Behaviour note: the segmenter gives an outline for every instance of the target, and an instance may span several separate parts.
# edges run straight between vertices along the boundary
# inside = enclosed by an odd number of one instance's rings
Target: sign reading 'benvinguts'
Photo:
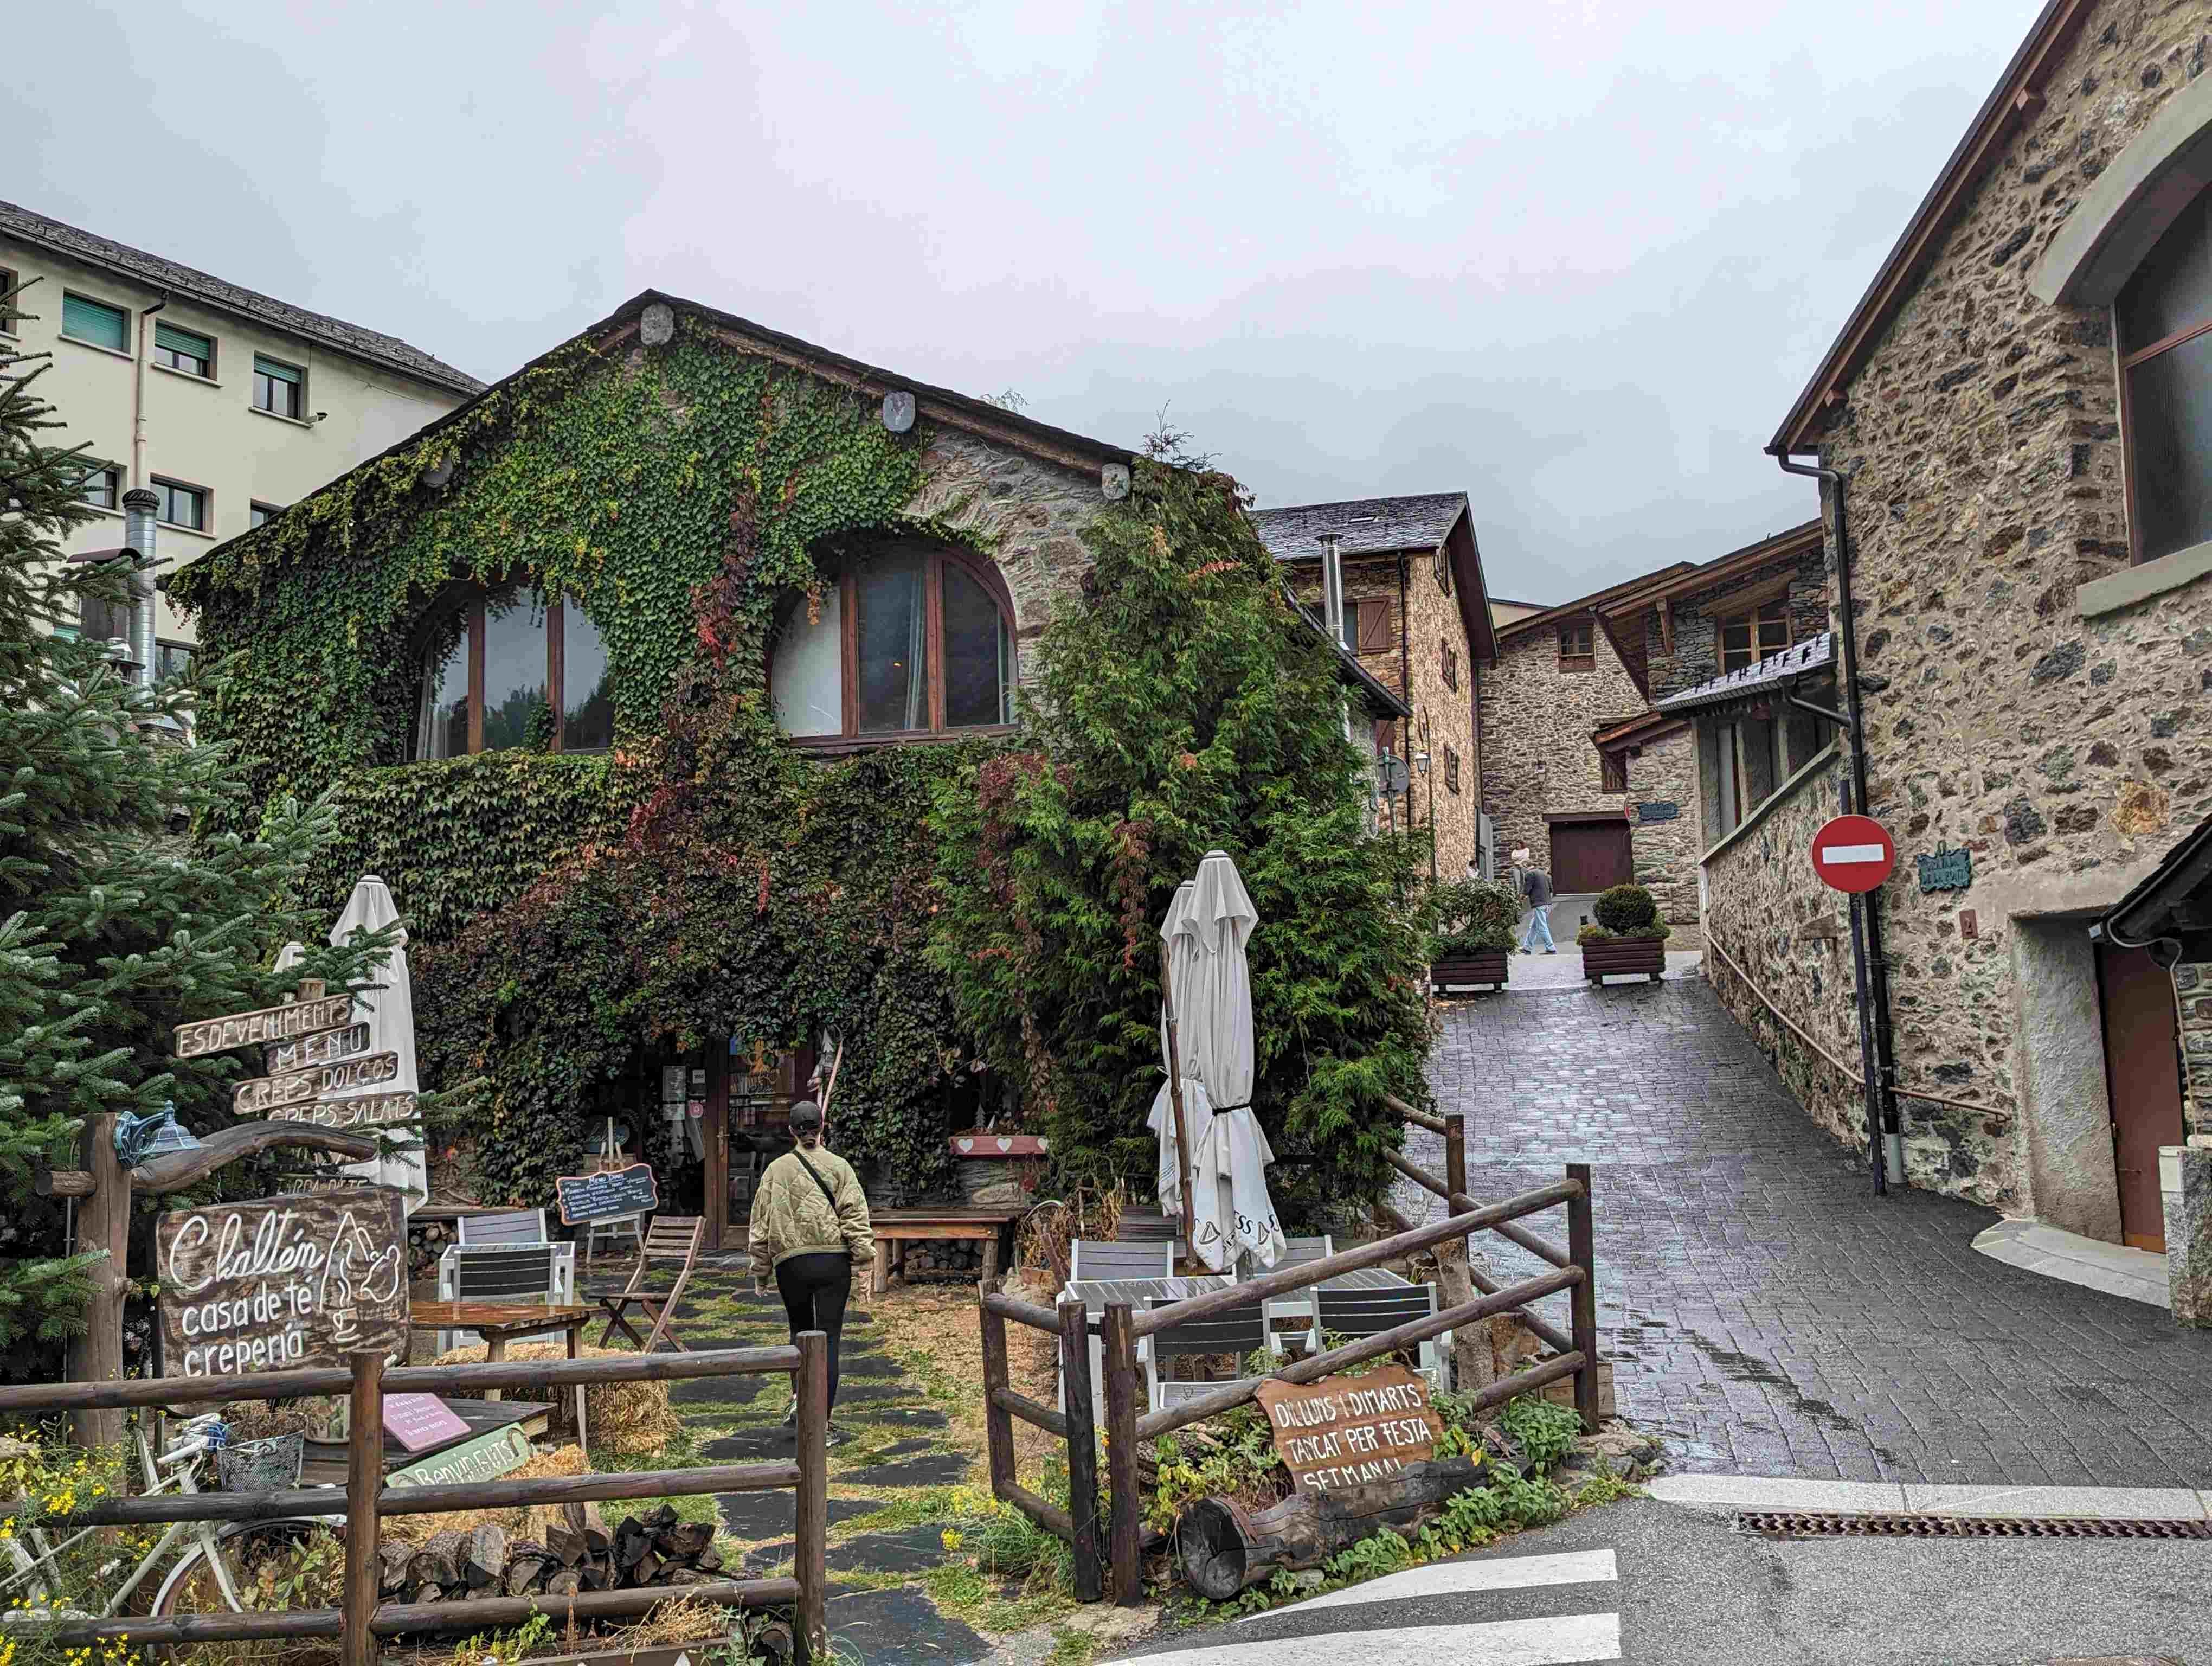
[[[192,1022],[175,1027],[174,1052],[179,1058],[191,1058],[244,1046],[285,1042],[315,1032],[343,1028],[354,1022],[354,998],[349,993],[298,1000],[269,1009]]]
[[[349,1352],[404,1354],[409,1313],[404,1212],[397,1192],[358,1192],[342,1195],[258,1200],[164,1214],[155,1224],[164,1376],[210,1377],[340,1363]]]
[[[1443,1428],[1430,1406],[1427,1382],[1402,1365],[1394,1365],[1364,1376],[1328,1377],[1310,1384],[1263,1382],[1255,1396],[1269,1415],[1275,1449],[1300,1492],[1322,1492],[1389,1480],[1409,1465],[1430,1459]]]
[[[398,1061],[397,1052],[385,1051],[276,1076],[252,1079],[236,1084],[234,1091],[233,1115],[246,1116],[270,1113],[278,1107],[304,1104],[325,1096],[380,1085],[398,1079]]]

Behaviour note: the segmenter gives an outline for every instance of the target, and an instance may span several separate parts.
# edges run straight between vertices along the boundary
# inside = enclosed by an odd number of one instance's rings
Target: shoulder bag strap
[[[838,1212],[838,1204],[835,1195],[819,1172],[805,1159],[800,1148],[794,1146],[792,1154],[813,1179],[833,1209],[833,1213]]]

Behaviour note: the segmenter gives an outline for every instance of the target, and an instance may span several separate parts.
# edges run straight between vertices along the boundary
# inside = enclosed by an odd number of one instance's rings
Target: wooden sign
[[[1443,1427],[1431,1408],[1427,1381],[1402,1365],[1394,1365],[1364,1376],[1328,1377],[1310,1384],[1264,1382],[1255,1395],[1270,1418],[1276,1454],[1291,1472],[1297,1492],[1325,1492],[1388,1481],[1412,1464],[1430,1459]]]
[[[562,1223],[572,1225],[592,1220],[651,1213],[659,1208],[656,1181],[651,1166],[641,1162],[620,1170],[580,1177],[560,1177],[556,1183]]]
[[[204,1377],[340,1363],[350,1351],[378,1351],[404,1356],[408,1334],[407,1253],[404,1206],[397,1192],[357,1192],[329,1196],[266,1199],[166,1213],[156,1223],[156,1266],[166,1376]]]
[[[418,1452],[468,1435],[470,1426],[449,1409],[440,1397],[428,1393],[394,1394],[385,1397],[382,1403],[383,1427],[410,1452]]]
[[[366,1126],[377,1127],[410,1122],[419,1118],[418,1094],[412,1091],[376,1094],[325,1100],[316,1100],[273,1108],[268,1114],[270,1120],[306,1122],[318,1127],[341,1129]]]
[[[298,1104],[327,1096],[381,1085],[397,1079],[399,1072],[397,1052],[386,1051],[275,1076],[252,1079],[238,1083],[234,1089],[233,1115],[243,1116],[265,1114],[281,1106]]]
[[[268,1009],[192,1022],[174,1028],[174,1053],[179,1058],[190,1058],[240,1047],[289,1040],[314,1032],[343,1028],[354,1022],[354,1000],[349,994],[299,1000]]]
[[[369,1051],[371,1036],[369,1025],[357,1022],[340,1030],[328,1031],[264,1048],[264,1068],[272,1076],[336,1061]]]
[[[490,1480],[509,1473],[529,1462],[534,1452],[530,1439],[519,1426],[511,1424],[388,1474],[384,1480],[387,1487],[425,1486]]]

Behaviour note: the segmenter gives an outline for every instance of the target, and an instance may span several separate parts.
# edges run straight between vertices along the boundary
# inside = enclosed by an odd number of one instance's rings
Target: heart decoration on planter
[[[1003,1153],[1012,1149],[1012,1141],[1010,1138],[1004,1136],[999,1136],[995,1142],[1000,1152]]]
[[[963,1137],[956,1140],[955,1143],[957,1149],[963,1154],[972,1152],[975,1144],[972,1139]]]

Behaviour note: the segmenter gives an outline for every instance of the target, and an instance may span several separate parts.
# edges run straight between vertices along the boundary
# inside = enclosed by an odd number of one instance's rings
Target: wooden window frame
[[[467,757],[484,751],[484,714],[483,705],[488,603],[506,593],[473,591],[452,611],[465,614],[463,636],[467,667]],[[547,664],[546,699],[553,717],[550,750],[556,754],[571,753],[567,743],[564,690],[566,599],[557,599],[546,604],[544,628]],[[596,756],[611,750],[611,739],[608,746],[574,749],[574,756]],[[426,679],[442,672],[442,666],[425,663],[420,674]],[[441,762],[446,760],[416,757],[414,762]]]
[[[149,484],[157,489],[166,486],[172,490],[195,493],[199,496],[203,523],[198,526],[161,517],[157,511],[156,520],[158,526],[212,538],[216,508],[213,489],[175,477],[155,475],[149,477]]]
[[[2109,310],[2113,349],[2118,363],[2124,484],[2130,565],[2140,565],[2161,557],[2146,557],[2142,548],[2137,488],[2140,471],[2135,453],[2135,425],[2132,405],[2132,373],[2140,366],[2212,332],[2212,318],[2132,352],[2120,352],[2121,335],[2117,301]]]
[[[1447,687],[1455,691],[1459,689],[1457,656],[1447,639],[1439,636],[1439,663],[1442,679]]]
[[[1625,793],[1629,790],[1626,752],[1616,751],[1601,751],[1601,791],[1607,793]]]
[[[1460,776],[1460,758],[1455,748],[1447,742],[1443,747],[1445,781],[1448,791],[1455,794],[1461,793]]]
[[[1767,659],[1786,652],[1796,644],[1794,611],[1790,604],[1789,586],[1784,585],[1730,601],[1729,612],[1715,615],[1715,644],[1718,672],[1723,676],[1756,666]],[[1778,602],[1781,605],[1781,623],[1784,631],[1783,643],[1765,652],[1759,639],[1759,616]],[[1728,629],[1739,624],[1747,625],[1750,657],[1743,666],[1730,666],[1725,637]]]
[[[1559,666],[1562,671],[1575,672],[1593,672],[1595,666],[1595,645],[1596,635],[1596,623],[1594,617],[1583,620],[1563,622],[1558,626]]]
[[[943,613],[943,572],[947,562],[958,566],[979,584],[1000,611],[1008,647],[1012,687],[1019,688],[1019,652],[1011,597],[996,569],[963,550],[924,544],[901,544],[924,557],[924,626],[927,660],[927,728],[861,732],[858,727],[858,567],[843,571],[836,581],[840,593],[840,674],[841,731],[836,734],[786,735],[791,745],[811,751],[833,753],[864,751],[883,745],[948,744],[968,739],[1012,734],[1019,726],[1011,722],[947,727],[945,721],[945,675]]]
[[[1386,597],[1368,597],[1345,599],[1345,618],[1352,633],[1352,642],[1347,645],[1356,656],[1395,652],[1397,645],[1396,634],[1392,628],[1389,599]],[[1367,622],[1371,619],[1381,621],[1374,631],[1375,646],[1364,646],[1370,635]]]

